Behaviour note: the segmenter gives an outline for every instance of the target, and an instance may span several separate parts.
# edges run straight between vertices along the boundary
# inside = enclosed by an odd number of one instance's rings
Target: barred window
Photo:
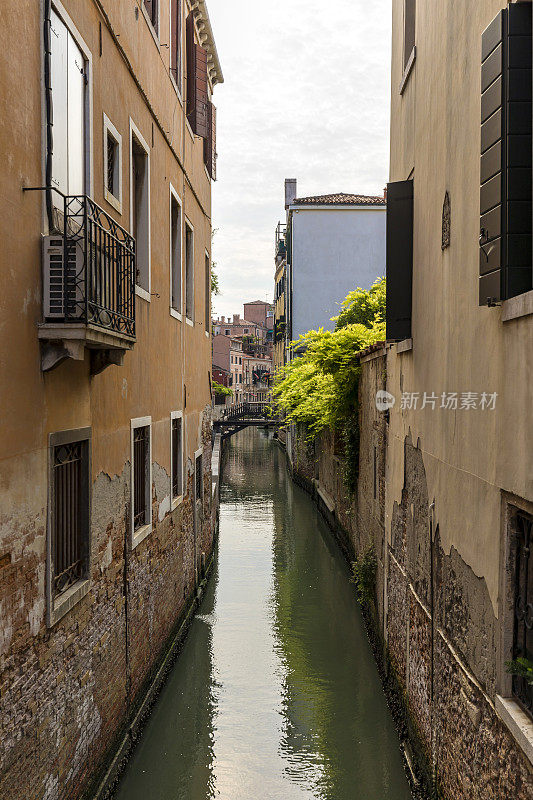
[[[146,417],[132,420],[132,470],[131,474],[132,482],[132,520],[133,544],[134,546],[145,537],[143,536],[136,543],[135,538],[136,533],[150,525],[152,520],[151,505],[151,418]]]
[[[517,509],[515,513],[513,530],[514,596],[513,660],[524,658],[531,662],[533,661],[533,559],[531,555],[531,548],[533,544],[533,517]],[[533,687],[529,682],[528,678],[514,673],[512,683],[513,695],[525,711],[533,718]]]
[[[196,457],[195,466],[195,499],[201,501],[203,498],[203,463],[202,454],[200,454]]]
[[[89,441],[87,428],[80,432],[66,431],[50,435],[51,453],[51,540],[50,544],[51,588],[52,599],[59,596],[76,583],[88,577],[89,551],[89,483],[90,479],[89,458]]]

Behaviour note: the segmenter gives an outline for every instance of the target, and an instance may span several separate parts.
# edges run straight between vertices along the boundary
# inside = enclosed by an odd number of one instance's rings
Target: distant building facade
[[[385,274],[385,248],[386,202],[385,197],[348,194],[337,194],[297,198],[297,180],[288,178],[285,182],[286,225],[283,230],[283,248],[276,252],[276,260],[284,256],[285,331],[287,344],[312,328],[334,329],[330,318],[339,314],[340,304],[350,290],[360,287],[368,289],[376,278]],[[281,261],[275,265],[281,281]]]

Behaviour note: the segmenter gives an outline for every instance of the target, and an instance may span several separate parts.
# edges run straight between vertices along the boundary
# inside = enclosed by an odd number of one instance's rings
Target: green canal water
[[[221,495],[219,551],[206,595],[174,667],[123,775],[115,800],[335,800],[409,800],[411,796],[402,763],[398,738],[384,697],[346,565],[311,499],[289,479],[283,453],[265,430],[249,428],[230,438]]]

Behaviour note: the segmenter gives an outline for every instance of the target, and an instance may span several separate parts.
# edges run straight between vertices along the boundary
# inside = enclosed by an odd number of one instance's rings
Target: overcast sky
[[[218,229],[212,246],[222,293],[214,302],[214,314],[242,313],[242,302],[258,299],[272,300],[274,283],[274,235],[276,224],[284,215],[284,178],[298,178],[298,196],[339,192],[381,194],[388,178],[389,142],[391,0],[338,0],[330,5],[318,0],[207,0],[225,83],[215,87],[214,100],[217,110],[217,180],[213,188],[213,227]]]

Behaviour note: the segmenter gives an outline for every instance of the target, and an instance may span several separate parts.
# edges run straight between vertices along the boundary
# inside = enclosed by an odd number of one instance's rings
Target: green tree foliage
[[[331,319],[336,322],[336,331],[350,324],[357,323],[363,324],[367,327],[371,327],[378,316],[383,319],[385,314],[385,307],[386,285],[385,278],[381,278],[376,280],[368,292],[360,288],[353,291],[349,292],[346,298],[341,304],[341,311],[338,316]]]
[[[384,306],[385,296],[385,279],[380,279],[367,291],[360,289],[350,293],[342,304],[343,310],[336,320],[336,329],[332,332],[322,329],[309,331],[290,345],[295,355],[281,373],[273,392],[277,408],[284,413],[287,423],[303,423],[314,436],[325,428],[335,428],[354,412],[357,405],[357,396],[360,367],[357,355],[363,349],[385,338]]]
[[[212,382],[212,390],[215,395],[220,396],[231,396],[233,393],[231,389],[220,384],[213,379]]]
[[[377,280],[368,292],[359,288],[349,294],[342,304],[342,311],[336,319],[335,331],[311,330],[292,343],[293,359],[287,364],[276,382],[273,391],[275,409],[283,414],[287,424],[305,424],[311,439],[327,428],[340,431],[344,446],[345,481],[348,489],[353,492],[357,476],[359,435],[357,417],[358,389],[360,366],[357,356],[359,352],[369,346],[385,339],[385,278]]]

